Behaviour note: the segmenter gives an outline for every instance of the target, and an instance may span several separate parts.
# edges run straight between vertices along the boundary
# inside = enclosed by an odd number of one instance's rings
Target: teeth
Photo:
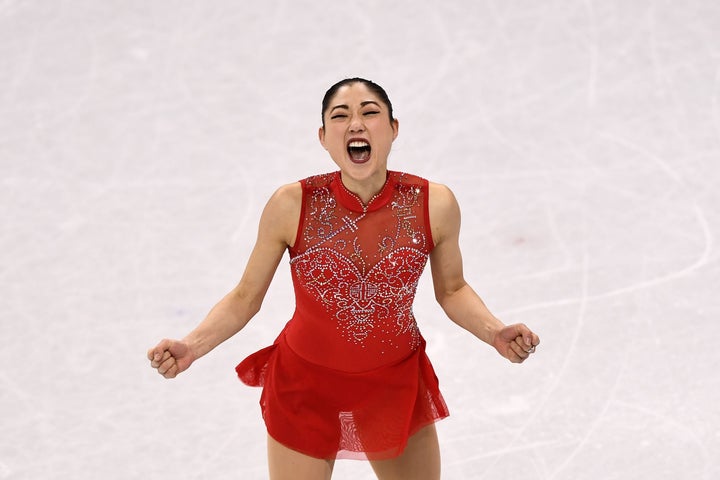
[[[350,148],[360,148],[369,147],[369,143],[368,143],[364,141],[352,141],[354,142],[350,142],[348,146]]]

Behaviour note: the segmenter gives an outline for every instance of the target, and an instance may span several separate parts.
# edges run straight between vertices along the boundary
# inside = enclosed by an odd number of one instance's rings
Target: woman
[[[440,475],[440,456],[434,422],[448,415],[411,309],[419,277],[429,257],[436,299],[451,320],[494,348],[511,362],[522,363],[539,345],[539,337],[522,324],[507,326],[495,318],[464,279],[459,245],[460,209],[450,189],[412,175],[387,170],[387,159],[399,127],[386,92],[375,83],[357,78],[340,81],[329,89],[323,101],[319,140],[340,170],[280,187],[269,200],[261,217],[257,241],[239,284],[212,309],[206,318],[182,340],[164,340],[147,352],[153,368],[166,378],[172,378],[241,329],[257,313],[284,251],[288,250],[296,298],[296,311],[273,345],[251,355],[236,368],[244,383],[263,387],[261,406],[268,433],[268,459],[271,479],[330,479],[335,458],[367,458],[379,479],[437,479]]]

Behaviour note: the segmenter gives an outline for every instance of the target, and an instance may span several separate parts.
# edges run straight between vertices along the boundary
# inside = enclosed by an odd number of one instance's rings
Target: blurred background
[[[321,98],[332,82],[361,75],[386,87],[401,125],[389,165],[451,186],[462,206],[465,277],[505,323],[525,322],[543,339],[531,362],[513,366],[448,320],[434,301],[428,272],[421,283],[415,309],[452,416],[438,424],[446,479],[720,479],[720,381],[718,377],[720,184],[720,3],[713,0],[408,1],[350,3],[327,0],[278,1],[0,0],[0,479],[266,479],[265,433],[258,404],[260,392],[236,380],[234,364],[271,342],[292,314],[294,303],[286,255],[262,309],[248,327],[172,382],[162,379],[149,366],[144,353],[163,337],[183,337],[239,279],[254,242],[260,211],[277,186],[336,168],[317,140]],[[334,479],[374,479],[365,462],[339,461]]]

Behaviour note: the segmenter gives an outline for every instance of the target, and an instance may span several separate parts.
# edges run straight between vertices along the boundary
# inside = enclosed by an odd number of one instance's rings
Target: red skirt
[[[449,412],[440,392],[437,378],[425,350],[424,339],[414,352],[400,362],[364,372],[349,373],[308,362],[292,350],[281,333],[275,343],[245,358],[235,369],[239,377],[246,385],[263,387],[260,403],[263,416],[269,435],[284,446],[310,456],[323,459],[348,458],[376,460],[396,457],[404,450],[409,437],[423,427],[448,416]]]

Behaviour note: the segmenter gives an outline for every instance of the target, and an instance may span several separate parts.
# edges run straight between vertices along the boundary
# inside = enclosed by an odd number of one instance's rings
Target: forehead
[[[338,105],[346,105],[350,106],[355,105],[359,105],[369,101],[374,102],[380,106],[386,107],[383,101],[371,90],[365,85],[365,84],[359,82],[341,87],[332,98],[328,106],[332,108]]]

